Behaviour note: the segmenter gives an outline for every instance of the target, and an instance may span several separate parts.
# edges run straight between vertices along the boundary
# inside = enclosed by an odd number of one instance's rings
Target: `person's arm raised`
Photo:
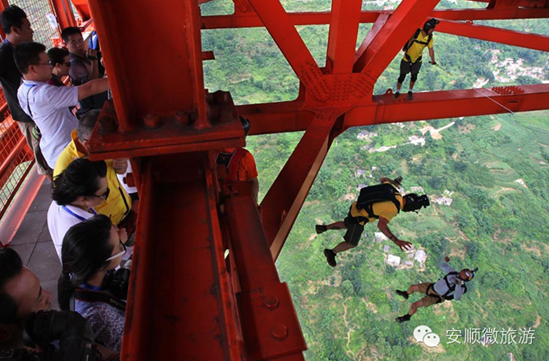
[[[389,228],[388,225],[389,221],[385,218],[384,217],[380,217],[378,223],[378,227],[381,231],[381,232],[398,246],[399,246],[402,251],[406,251],[412,248],[412,243],[398,239],[392,232]]]
[[[105,92],[109,89],[109,84],[107,78],[102,78],[100,79],[95,79],[77,87],[78,89],[78,100],[81,100],[93,95]]]

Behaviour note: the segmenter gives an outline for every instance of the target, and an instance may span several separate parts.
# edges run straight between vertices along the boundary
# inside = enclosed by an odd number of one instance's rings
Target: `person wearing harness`
[[[422,53],[425,47],[428,47],[431,60],[431,64],[436,65],[435,56],[433,45],[433,33],[435,28],[439,21],[433,18],[427,21],[426,21],[422,29],[418,29],[412,37],[407,42],[403,49],[405,53],[400,65],[400,75],[398,79],[397,86],[394,96],[396,100],[400,95],[400,90],[403,82],[407,74],[411,72],[411,76],[408,94],[408,99],[413,100],[413,95],[412,91],[422,64]]]
[[[465,283],[473,279],[478,268],[472,270],[468,269],[464,269],[458,272],[448,265],[450,258],[446,257],[439,265],[447,274],[435,283],[424,283],[411,285],[407,291],[396,290],[396,293],[406,299],[412,294],[416,292],[426,294],[422,299],[413,303],[409,312],[403,316],[395,318],[398,323],[409,321],[412,315],[414,315],[419,307],[428,307],[449,300],[453,300],[460,301],[462,297],[467,291],[467,287]]]
[[[52,192],[52,196],[53,200],[48,211],[47,218],[49,231],[57,253],[60,259],[63,239],[68,230],[74,225],[92,217],[97,214],[96,207],[102,204],[109,196],[109,190],[107,178],[107,167],[104,161],[92,162],[87,159],[76,159],[61,173],[55,177]]]
[[[394,180],[385,177],[381,177],[379,185],[363,188],[357,201],[351,205],[348,215],[344,220],[327,225],[316,225],[316,233],[320,234],[330,230],[336,230],[345,229],[347,230],[344,236],[344,241],[340,243],[333,249],[325,249],[324,254],[330,266],[335,267],[337,263],[335,258],[338,253],[344,252],[357,246],[366,223],[371,223],[378,220],[378,227],[381,231],[387,237],[403,250],[407,250],[411,247],[411,243],[406,241],[401,240],[389,229],[388,224],[401,210],[405,212],[418,211],[423,207],[427,207],[430,203],[428,197],[425,195],[420,196],[414,193],[407,194],[403,196],[399,193],[396,187],[400,186],[401,177]]]
[[[218,166],[222,171],[218,172],[221,182],[250,182],[251,186],[251,194],[257,204],[259,191],[258,174],[254,157],[249,151],[243,148],[226,148],[217,155],[216,162]],[[239,117],[245,133],[246,138],[250,129],[250,124],[249,120],[243,117]]]
[[[112,351],[120,352],[124,327],[126,301],[123,297],[114,294],[110,289],[108,279],[113,270],[119,266],[126,250],[127,233],[119,231],[105,215],[98,215],[73,226],[64,237],[62,251],[62,272],[58,281],[58,296],[60,308],[65,311],[74,310],[87,319],[96,337],[96,341]]]

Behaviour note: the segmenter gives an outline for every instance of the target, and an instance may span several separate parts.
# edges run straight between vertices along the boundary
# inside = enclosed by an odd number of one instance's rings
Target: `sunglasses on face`
[[[108,187],[107,189],[103,195],[95,195],[95,194],[90,196],[90,197],[94,197],[104,199],[102,200],[107,200],[110,193],[110,189]]]

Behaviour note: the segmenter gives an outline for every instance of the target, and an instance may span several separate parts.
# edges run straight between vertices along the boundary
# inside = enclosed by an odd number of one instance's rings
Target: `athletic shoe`
[[[331,267],[336,267],[337,264],[335,259],[336,255],[333,251],[329,249],[325,249],[324,252],[327,262]]]
[[[408,91],[408,99],[411,100],[413,99],[413,95],[412,91]]]
[[[400,94],[398,91],[394,93],[394,99],[396,100],[400,95]]]
[[[400,317],[397,317],[395,320],[400,323],[405,322],[410,320],[411,316],[408,314],[405,315]]]
[[[406,291],[396,290],[396,293],[406,299],[410,298],[409,297],[409,295]]]
[[[323,233],[327,231],[327,226],[325,225],[317,225],[315,226],[316,230],[316,233],[319,234]]]

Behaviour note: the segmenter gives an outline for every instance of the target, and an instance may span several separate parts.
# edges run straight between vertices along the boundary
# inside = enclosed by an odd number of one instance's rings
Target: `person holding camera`
[[[474,270],[464,269],[458,272],[447,264],[451,258],[445,257],[444,261],[440,262],[440,266],[447,274],[435,283],[424,283],[411,285],[407,291],[396,290],[396,293],[406,299],[412,294],[416,292],[425,294],[425,297],[413,303],[409,312],[403,316],[395,318],[397,322],[402,323],[410,320],[411,316],[415,314],[418,308],[423,307],[429,307],[435,304],[441,303],[447,300],[453,300],[460,301],[462,297],[467,291],[467,287],[465,283],[471,281],[474,277],[479,268],[475,268]]]
[[[336,230],[345,229],[347,230],[344,236],[344,241],[340,243],[333,249],[325,249],[324,252],[327,262],[331,267],[335,267],[337,263],[335,258],[338,253],[344,252],[357,246],[364,229],[364,224],[374,222],[378,219],[378,227],[385,236],[386,236],[404,251],[411,248],[411,243],[406,241],[400,240],[390,229],[388,224],[401,210],[405,212],[418,211],[423,207],[427,207],[430,203],[428,197],[425,195],[420,196],[415,193],[410,193],[402,196],[397,189],[400,185],[402,178],[400,177],[394,180],[384,177],[380,179],[381,184],[363,188],[358,199],[351,206],[348,215],[343,221],[339,221],[328,225],[316,225],[316,231],[318,235],[328,230]]]
[[[58,290],[59,302],[61,310],[73,310],[79,313],[87,319],[94,333],[98,343],[113,351],[120,351],[123,335],[129,271],[124,269],[113,272],[120,264],[123,256],[126,252],[125,243],[128,237],[124,229],[118,230],[112,223],[109,218],[103,215],[97,215],[70,228],[63,240],[62,253],[62,271],[58,283]]]

